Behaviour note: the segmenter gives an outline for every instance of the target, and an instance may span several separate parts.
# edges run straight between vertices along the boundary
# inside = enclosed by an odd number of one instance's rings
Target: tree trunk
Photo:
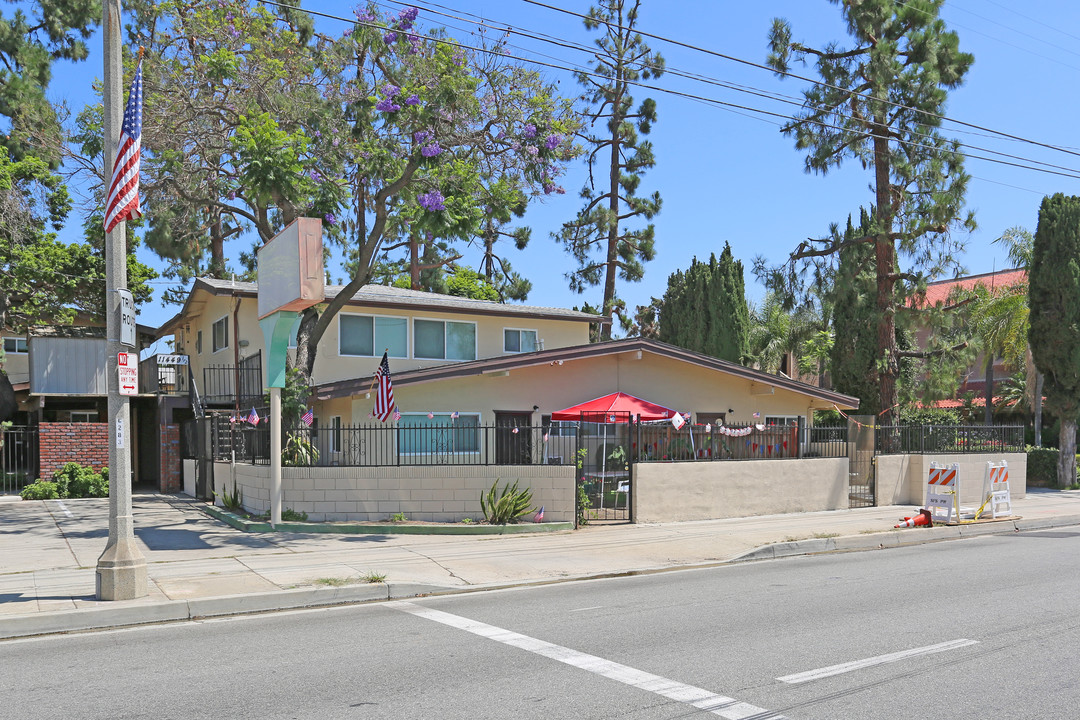
[[[297,334],[296,367],[300,373],[303,385],[310,388],[313,375],[313,368],[316,357],[315,349],[311,341],[314,328],[319,318],[319,312],[313,307],[309,307],[302,312]]]
[[[1044,377],[1043,373],[1036,371],[1035,391],[1033,403],[1034,411],[1035,447],[1042,447],[1042,401]]]
[[[874,141],[875,189],[876,203],[876,239],[874,243],[877,287],[876,307],[878,314],[877,339],[880,365],[877,372],[879,387],[879,424],[890,426],[895,425],[895,407],[899,401],[896,383],[899,373],[896,339],[894,304],[894,263],[895,247],[890,237],[893,217],[891,201],[890,164],[887,134],[883,121],[878,123]]]
[[[984,418],[984,425],[989,426],[993,424],[993,389],[994,383],[993,356],[991,352],[986,360],[984,396],[985,401]]]
[[[1057,478],[1058,486],[1062,488],[1068,487],[1076,482],[1076,435],[1077,421],[1070,413],[1066,413],[1061,419],[1059,442],[1059,451],[1057,467]]]
[[[410,289],[415,290],[422,290],[420,277],[419,242],[414,235],[410,235],[409,239],[410,275]]]

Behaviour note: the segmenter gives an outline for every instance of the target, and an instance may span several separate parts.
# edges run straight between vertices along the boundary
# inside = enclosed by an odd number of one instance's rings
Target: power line
[[[629,85],[670,95],[698,101],[736,111],[744,111],[795,122],[810,122],[824,128],[839,130],[846,130],[844,128],[817,120],[801,119],[794,116],[675,90],[637,81],[626,81]],[[960,152],[964,157],[1080,180],[1080,170],[1057,165],[974,146],[967,146],[980,151],[1046,167],[1047,169],[974,154],[969,152]],[[308,13],[331,19],[381,30],[389,30],[389,27],[383,24],[356,20],[317,11],[313,11],[269,0],[261,0],[265,4]],[[454,40],[443,38],[433,39],[414,33],[405,32],[410,36],[414,35],[425,40],[441,43],[454,47],[475,52],[504,57],[503,53],[487,48],[473,46]],[[548,68],[604,79],[604,76],[597,73],[524,57],[522,61]],[[924,144],[892,137],[893,141],[906,146],[927,149],[934,149]],[[531,0],[524,1],[544,7],[553,7]],[[569,11],[552,8],[573,15],[578,15]],[[712,51],[702,50],[711,54],[719,54]],[[921,137],[931,137],[922,133]],[[1080,153],[1068,153],[1079,156]],[[747,61],[739,61],[754,65]],[[894,103],[898,107],[905,107]],[[677,41],[668,41],[682,44]]]

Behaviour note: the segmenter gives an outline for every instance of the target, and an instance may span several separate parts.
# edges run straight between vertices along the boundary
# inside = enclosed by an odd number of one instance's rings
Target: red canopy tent
[[[628,422],[630,417],[639,415],[641,420],[662,420],[670,418],[675,415],[676,411],[622,392],[617,392],[551,413],[551,420],[571,421],[584,420],[588,422]]]

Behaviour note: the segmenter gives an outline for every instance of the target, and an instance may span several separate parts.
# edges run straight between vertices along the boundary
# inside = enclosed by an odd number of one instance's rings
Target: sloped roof
[[[854,397],[758,370],[647,338],[629,338],[618,340],[573,346],[443,365],[395,373],[392,379],[395,387],[484,374],[533,366],[561,364],[566,361],[639,351],[677,360],[749,380],[792,391],[848,409],[859,407],[859,399]],[[325,400],[350,396],[368,391],[372,378],[365,377],[321,384],[314,389],[316,399]]]
[[[420,309],[447,312],[461,312],[482,315],[535,318],[594,323],[610,323],[610,318],[599,315],[561,308],[503,303],[386,286],[369,284],[364,286],[354,294],[348,304],[369,307]],[[173,331],[175,326],[185,314],[196,291],[203,290],[214,295],[257,297],[258,283],[202,278],[197,278],[188,296],[183,309],[159,328],[157,332],[158,338]],[[326,301],[334,299],[344,286],[329,285],[324,288]]]
[[[991,290],[1011,287],[1027,281],[1027,272],[1022,269],[1006,269],[1004,270],[933,282],[927,284],[925,300],[926,305],[932,306],[940,302],[946,302],[950,294],[957,288],[961,289],[970,290],[981,284]]]

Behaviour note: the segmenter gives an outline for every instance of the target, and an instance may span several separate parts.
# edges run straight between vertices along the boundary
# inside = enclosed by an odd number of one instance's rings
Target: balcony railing
[[[139,365],[139,393],[178,395],[188,394],[190,385],[189,359],[187,355],[177,354],[157,354],[141,361]]]
[[[242,407],[252,404],[260,404],[263,396],[263,379],[260,352],[255,354],[241,360],[239,367],[232,365],[213,365],[203,369],[203,384],[200,389],[203,403],[208,406],[234,405],[238,402]]]

